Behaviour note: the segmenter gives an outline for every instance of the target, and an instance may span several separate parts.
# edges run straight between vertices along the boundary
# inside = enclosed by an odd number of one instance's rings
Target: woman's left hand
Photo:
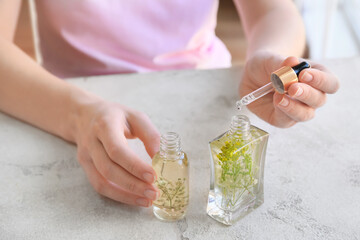
[[[299,75],[299,82],[291,85],[288,90],[287,94],[271,93],[246,106],[253,112],[262,119],[275,126],[284,128],[292,126],[298,122],[310,120],[314,117],[315,110],[325,104],[326,100],[326,95],[334,93],[339,89],[339,79],[323,66],[316,63],[310,62],[311,68],[302,71]],[[296,66],[300,61],[294,57],[285,58],[281,56],[273,54],[269,52],[262,51],[254,54],[246,63],[243,78],[240,84],[239,89],[240,96],[242,97],[270,82],[270,74],[283,66]]]

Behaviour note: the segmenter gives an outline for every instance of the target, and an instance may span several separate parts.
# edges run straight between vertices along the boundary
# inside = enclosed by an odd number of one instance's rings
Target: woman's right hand
[[[100,100],[96,102],[82,106],[78,112],[76,119],[76,130],[74,134],[76,143],[78,148],[78,160],[85,171],[91,184],[98,193],[114,200],[127,204],[148,207],[152,205],[152,201],[157,199],[158,194],[158,190],[152,185],[156,179],[156,174],[152,167],[137,156],[129,147],[127,143],[127,138],[133,138],[138,137],[144,144],[147,152],[152,158],[159,149],[160,135],[146,114],[131,109],[116,103],[110,103]]]

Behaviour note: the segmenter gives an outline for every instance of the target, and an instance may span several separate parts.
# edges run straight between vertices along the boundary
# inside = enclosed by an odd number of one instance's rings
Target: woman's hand
[[[159,133],[150,120],[144,113],[138,112],[116,103],[110,103],[100,100],[94,103],[88,104],[82,107],[79,112],[77,119],[77,124],[75,138],[78,148],[78,160],[85,171],[91,184],[98,193],[114,200],[128,204],[149,207],[158,196],[157,189],[151,185],[156,180],[156,174],[151,166],[140,159],[127,145],[127,138],[133,138],[138,137],[144,144],[149,155],[153,157],[159,148],[160,137]]]
[[[248,105],[248,108],[262,119],[275,126],[284,128],[292,126],[298,122],[310,120],[314,117],[315,110],[325,104],[326,100],[326,94],[335,93],[339,87],[339,81],[331,72],[322,65],[310,62],[311,68],[302,71],[299,76],[299,82],[291,85],[288,90],[287,94],[272,93],[268,94]],[[243,78],[240,84],[239,89],[240,96],[242,97],[270,82],[270,77],[271,73],[283,66],[296,66],[300,61],[294,57],[285,58],[268,52],[259,52],[247,61],[244,72]]]

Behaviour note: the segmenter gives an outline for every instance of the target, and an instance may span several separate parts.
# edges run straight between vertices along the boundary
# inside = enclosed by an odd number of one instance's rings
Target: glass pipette
[[[275,90],[281,94],[286,93],[289,86],[293,83],[298,82],[298,76],[302,70],[307,69],[305,68],[310,68],[310,64],[304,61],[297,65],[293,67],[285,66],[279,69],[271,74],[271,82],[261,87],[245,96],[235,103],[237,107],[240,111],[243,105],[244,106],[249,104],[262,97]]]
[[[238,101],[237,100],[236,105],[239,110],[244,106],[249,104],[265,95],[273,91],[275,91],[274,90],[272,82],[269,83],[261,87],[247,95],[242,98]]]

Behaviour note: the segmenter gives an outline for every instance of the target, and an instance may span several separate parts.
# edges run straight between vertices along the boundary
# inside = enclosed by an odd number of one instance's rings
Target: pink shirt
[[[229,67],[231,63],[231,57],[225,46],[215,35],[214,31],[216,23],[218,0],[77,0],[57,1],[37,0],[36,4],[40,42],[40,48],[42,55],[44,67],[54,74],[60,77],[68,77],[119,73],[142,72],[176,69]]]

